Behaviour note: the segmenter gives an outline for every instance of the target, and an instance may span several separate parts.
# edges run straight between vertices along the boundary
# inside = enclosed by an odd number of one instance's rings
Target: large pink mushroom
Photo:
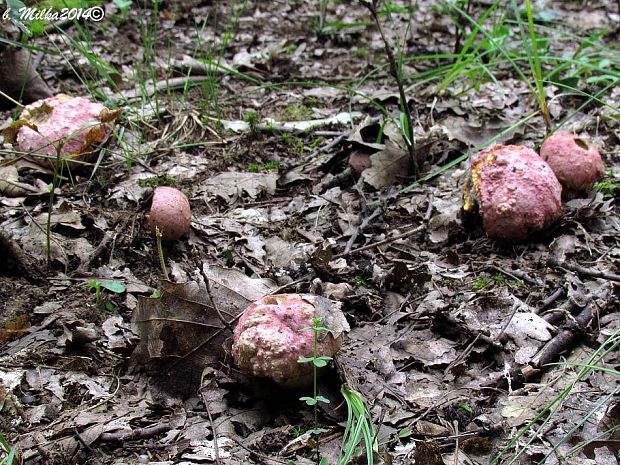
[[[25,107],[20,117],[5,133],[14,144],[16,149],[26,154],[30,154],[30,158],[35,162],[46,165],[51,165],[57,157],[59,150],[64,162],[77,159],[82,160],[92,154],[96,144],[103,142],[110,131],[111,124],[119,115],[121,111],[108,109],[100,103],[93,102],[85,98],[59,94],[54,96],[37,101]]]
[[[463,208],[465,212],[473,212],[477,209],[482,218],[484,228],[488,236],[507,241],[520,241],[532,234],[546,229],[561,216],[561,186],[548,164],[532,150],[523,146],[503,145],[498,144],[487,148],[476,155],[473,159],[465,186]]]
[[[313,357],[314,353],[313,317],[321,318],[321,326],[329,328],[330,332],[318,331],[317,356],[334,356],[341,346],[343,331],[348,331],[348,325],[340,309],[339,304],[318,296],[294,294],[267,295],[249,306],[240,317],[233,333],[232,355],[236,365],[241,369],[259,377],[269,378],[287,388],[303,387],[312,381],[313,368],[311,363],[299,363],[300,357]]]
[[[594,145],[585,139],[568,132],[561,132],[553,135],[546,139],[540,149],[540,155],[549,165],[564,188],[564,197],[570,197],[577,192],[590,190],[594,183],[602,179],[605,174],[605,166],[600,154]]]
[[[146,225],[150,232],[155,235],[159,230],[164,240],[177,240],[189,232],[191,221],[191,210],[189,202],[184,193],[175,188],[167,186],[160,186],[155,189],[150,210],[145,216]]]

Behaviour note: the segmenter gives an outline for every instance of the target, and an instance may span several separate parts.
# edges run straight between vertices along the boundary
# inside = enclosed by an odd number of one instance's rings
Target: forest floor
[[[344,427],[352,421],[340,388],[360,394],[372,425],[371,458],[376,464],[618,464],[620,445],[619,327],[620,225],[617,200],[620,189],[620,17],[616,1],[535,1],[531,37],[526,9],[515,10],[515,2],[377,2],[377,16],[401,71],[409,107],[419,171],[417,179],[407,148],[396,80],[390,73],[384,42],[368,9],[356,1],[191,1],[185,2],[106,2],[104,20],[69,23],[32,38],[38,72],[54,92],[87,97],[123,111],[96,162],[61,174],[26,160],[5,140],[0,149],[0,188],[0,432],[18,452],[15,464],[281,464],[342,463]],[[516,243],[488,238],[480,221],[461,212],[468,157],[493,143],[521,145],[538,150],[547,132],[537,93],[545,91],[553,131],[571,131],[599,147],[608,177],[593,190],[563,203],[562,217],[547,229]],[[313,395],[312,388],[287,389],[237,370],[230,355],[232,321],[251,302],[271,292],[316,294],[339,302],[351,328],[338,355],[318,380],[318,393],[331,401],[311,407],[299,398]],[[163,242],[161,253],[143,221],[156,185],[174,185],[188,196],[192,210],[191,231],[182,240]],[[349,168],[349,157],[369,160],[372,165],[360,174]],[[353,448],[353,463],[370,463],[362,448]],[[7,126],[19,113],[14,109],[0,113],[0,122]]]

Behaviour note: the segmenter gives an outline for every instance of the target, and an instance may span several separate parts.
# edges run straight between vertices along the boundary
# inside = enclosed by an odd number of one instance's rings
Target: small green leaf
[[[323,356],[319,357],[315,357],[312,359],[312,363],[317,367],[322,368],[320,367],[324,367],[333,359],[330,357]]]
[[[132,5],[132,0],[113,0],[113,2],[120,10],[127,9]]]
[[[299,363],[307,363],[312,362],[314,361],[314,357],[299,357],[298,362]]]
[[[121,282],[117,281],[103,281],[101,284],[104,288],[112,292],[117,293],[122,293],[126,291],[125,287]]]
[[[318,327],[312,328],[312,329],[318,332],[320,332],[335,333],[335,331],[326,327],[320,326],[316,326]]]
[[[329,430],[324,428],[314,428],[308,430],[307,433],[316,435],[324,433],[329,432]]]
[[[323,396],[319,395],[317,395],[315,399],[316,402],[321,402],[327,404],[331,403],[330,402],[330,400]]]
[[[305,397],[301,397],[300,400],[306,402],[307,405],[312,406],[316,405],[318,401],[315,398],[304,396]]]

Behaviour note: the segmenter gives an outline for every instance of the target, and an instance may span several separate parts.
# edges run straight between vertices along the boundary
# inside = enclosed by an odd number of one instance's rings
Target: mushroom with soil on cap
[[[3,135],[19,151],[29,156],[33,161],[42,165],[54,166],[58,157],[65,163],[70,163],[73,169],[93,157],[98,144],[104,142],[111,131],[112,123],[120,116],[120,110],[110,110],[101,104],[82,97],[76,97],[62,94],[57,95],[37,101],[25,107],[19,118],[3,131]]]
[[[257,377],[270,378],[283,387],[290,388],[301,387],[312,383],[313,371],[312,364],[299,362],[300,358],[318,356],[333,357],[341,347],[344,332],[349,331],[349,326],[340,308],[340,304],[325,298],[308,294],[280,294],[266,296],[250,304],[241,316],[233,332],[232,355],[237,367]],[[319,318],[322,326],[330,331],[318,330],[318,342],[315,354],[313,323],[313,318]]]
[[[531,149],[521,146],[496,144],[478,153],[473,159],[464,188],[464,201],[463,210],[467,213],[478,212],[482,218],[484,229],[489,237],[507,241],[522,241],[532,234],[543,231],[553,224],[561,215],[562,210],[561,199],[561,186],[548,164]]]

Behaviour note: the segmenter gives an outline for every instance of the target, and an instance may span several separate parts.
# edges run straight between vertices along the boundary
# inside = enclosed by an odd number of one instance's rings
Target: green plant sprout
[[[276,170],[279,168],[280,164],[279,162],[270,160],[270,161],[265,162],[264,167],[267,170]]]
[[[287,132],[281,132],[280,136],[283,142],[293,149],[295,152],[299,153],[303,152],[305,145],[303,139],[292,134]]]
[[[298,363],[312,363],[313,387],[313,393],[312,397],[306,396],[301,397],[300,400],[313,407],[314,421],[314,427],[306,432],[312,435],[317,435],[327,431],[326,429],[318,427],[318,402],[326,403],[330,403],[329,399],[319,394],[317,385],[318,369],[326,366],[333,358],[326,356],[320,356],[318,352],[319,332],[333,332],[333,331],[321,325],[321,318],[315,316],[312,320],[312,326],[303,328],[299,331],[313,331],[313,352],[311,357],[299,357]],[[317,463],[321,463],[324,461],[320,458],[319,441],[316,441],[316,451]]]
[[[10,446],[2,433],[0,433],[0,465],[12,465],[17,455],[17,449]]]
[[[259,163],[252,162],[248,164],[248,171],[252,173],[257,173],[261,171],[262,165]]]
[[[132,6],[133,2],[132,0],[113,0],[113,4],[118,7],[121,12],[122,15],[126,15],[130,7]]]
[[[356,453],[359,444],[363,439],[367,460],[367,465],[372,465],[374,461],[374,453],[377,449],[376,436],[370,415],[360,394],[346,385],[342,385],[341,392],[347,405],[347,421],[337,465],[348,465]],[[313,407],[315,427],[305,432],[312,434],[318,434],[328,431],[318,427],[318,403],[330,403],[329,399],[319,394],[317,386],[318,369],[324,367],[331,361],[332,357],[318,355],[319,334],[322,332],[333,333],[333,330],[321,325],[321,318],[316,317],[312,319],[313,326],[300,329],[300,331],[313,331],[313,353],[311,357],[300,357],[298,363],[311,363],[313,370],[313,395],[301,397],[300,400]],[[327,458],[320,458],[319,444],[317,440],[316,445],[316,462],[320,465],[328,465]]]
[[[95,290],[96,303],[97,307],[105,306],[108,311],[112,311],[114,308],[114,304],[110,301],[104,299],[104,290],[106,290],[120,295],[126,291],[126,287],[120,281],[100,280],[93,280],[85,283],[84,286]]]
[[[333,333],[333,331],[321,325],[321,318],[315,317],[312,321],[314,326],[303,328],[299,331],[313,331],[313,353],[311,357],[300,357],[297,363],[311,363],[313,370],[313,397],[301,397],[300,400],[305,401],[307,405],[314,406],[315,424],[318,424],[318,412],[316,408],[318,402],[329,403],[329,400],[323,396],[318,394],[317,385],[318,369],[326,366],[332,359],[332,357],[326,356],[320,356],[318,353],[319,334],[322,332]]]
[[[348,465],[356,452],[359,444],[363,439],[367,465],[373,465],[374,461],[374,453],[378,451],[377,437],[373,424],[372,419],[361,394],[346,385],[342,385],[341,392],[347,404],[347,422],[341,447],[341,452],[338,461],[338,465]]]
[[[251,134],[257,134],[258,132],[258,117],[256,113],[252,111],[249,111],[246,116],[246,121],[249,125]]]
[[[230,267],[234,265],[234,257],[233,250],[229,249],[225,249],[227,250],[223,250],[220,254],[220,256],[224,261],[226,266]]]
[[[311,118],[313,113],[311,108],[307,106],[303,105],[294,104],[286,107],[281,111],[281,119],[284,121],[300,121],[305,120]]]
[[[462,411],[466,413],[472,414],[474,411],[472,407],[469,403],[465,402],[459,402],[456,407],[457,407],[457,409]]]
[[[166,174],[162,174],[149,178],[137,180],[139,186],[144,187],[151,187],[168,186],[175,187],[179,186],[178,180]]]
[[[615,196],[616,191],[620,191],[620,182],[616,181],[612,179],[612,174],[609,172],[608,179],[595,183],[593,187],[597,191],[602,193],[605,198],[611,198]]]
[[[268,161],[263,164],[253,162],[248,164],[248,171],[253,173],[257,173],[263,170],[271,171],[278,170],[280,163],[276,161]]]
[[[481,278],[477,278],[472,281],[472,285],[475,289],[480,290],[488,286],[493,282],[491,278],[487,277],[479,277]]]
[[[361,274],[357,274],[354,279],[356,284],[357,284],[365,288],[372,289],[374,288],[374,286],[369,280],[369,279]]]
[[[157,289],[153,291],[149,297],[149,298],[158,299],[162,297],[162,292],[159,290]]]

